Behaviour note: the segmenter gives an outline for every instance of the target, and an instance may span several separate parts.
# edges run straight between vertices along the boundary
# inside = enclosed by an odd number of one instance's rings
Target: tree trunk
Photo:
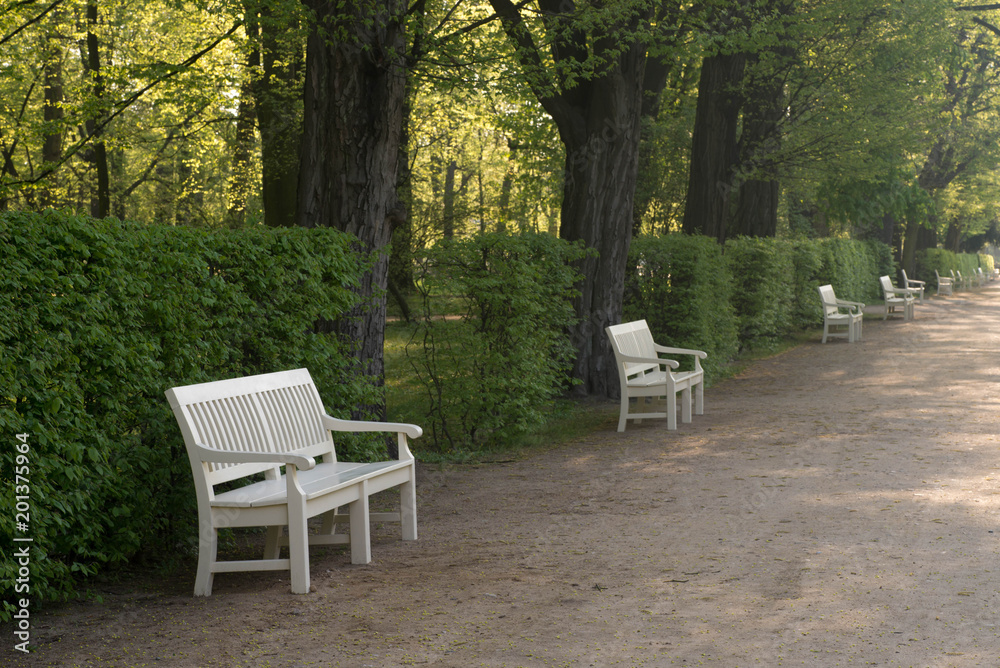
[[[953,218],[950,222],[948,226],[944,245],[945,249],[957,253],[961,252],[962,227],[958,220]]]
[[[641,113],[643,57],[639,48],[633,48],[622,57],[619,66],[602,78],[592,82],[588,98],[563,117],[559,127],[567,151],[563,202],[561,212],[560,237],[569,241],[582,240],[586,247],[599,252],[583,260],[580,269],[583,276],[575,308],[579,322],[571,329],[571,339],[577,354],[572,375],[579,382],[574,393],[616,397],[619,391],[618,376],[605,328],[621,321],[626,261],[631,240],[634,196],[637,179]]]
[[[344,10],[334,1],[309,0],[308,5],[315,13],[318,23],[308,40],[297,224],[307,227],[330,226],[357,235],[362,251],[378,253],[373,271],[367,275],[357,290],[370,307],[359,308],[339,321],[335,326],[352,344],[363,373],[381,384],[384,370],[383,347],[386,312],[385,294],[392,218],[402,215],[396,192],[397,172],[405,93],[405,40],[403,20],[406,10],[405,2],[394,0],[365,8],[354,5]],[[367,407],[369,411],[384,415],[384,398],[380,406]],[[332,40],[331,35],[347,37]]]
[[[737,129],[740,107],[740,97],[737,90],[744,74],[746,55],[737,53],[707,56],[703,59],[692,141],[692,149],[687,201],[682,226],[684,232],[690,234],[700,233],[725,243],[737,153]]]
[[[411,77],[407,76],[406,90],[403,105],[399,152],[397,162],[397,194],[400,204],[397,215],[393,220],[388,273],[388,283],[408,320],[408,306],[405,301],[406,295],[412,293],[415,289],[413,265],[413,237],[412,220],[409,214],[412,210],[412,175],[409,163],[409,121],[411,114],[412,87],[413,83]],[[422,9],[415,20],[418,32],[422,30],[422,22],[423,14]],[[419,43],[413,46],[412,57],[419,58]]]
[[[58,164],[63,154],[64,131],[61,124],[64,118],[63,103],[62,49],[55,36],[46,36],[46,50],[44,66],[44,95],[43,118],[47,128],[44,140],[42,155],[43,164],[42,171],[47,171],[50,165]],[[55,191],[57,186],[53,179],[47,179],[39,195],[39,203],[43,208],[58,206],[59,197]]]
[[[777,215],[780,191],[778,181],[773,179],[769,180],[750,179],[740,185],[733,225],[733,230],[736,235],[759,237],[775,237],[777,232]]]
[[[445,168],[445,172],[443,196],[443,239],[452,239],[454,235],[455,201],[455,173],[457,169],[457,163],[452,159]]]
[[[253,73],[260,65],[259,32],[259,24],[255,16],[245,11],[245,29],[248,39],[249,49],[245,66],[246,70],[241,83],[235,130],[236,137],[233,149],[232,163],[230,169],[227,215],[230,227],[238,228],[246,222],[246,209],[247,201],[253,187],[251,175],[252,152],[255,144],[255,131],[256,111],[254,97]]]
[[[88,134],[92,137],[93,142],[89,157],[97,174],[97,189],[92,198],[91,205],[91,214],[96,218],[104,218],[110,214],[110,183],[106,147],[104,142],[100,138],[103,133],[98,124],[104,117],[104,84],[100,57],[98,36],[95,31],[98,23],[98,8],[95,0],[88,0],[86,8],[88,30],[86,38],[87,50],[85,69],[92,81],[92,94],[97,102],[98,118],[89,118],[86,124]]]
[[[262,3],[259,22],[261,39],[260,61],[263,75],[254,81],[255,104],[261,140],[262,197],[265,225],[276,227],[296,225],[296,207],[298,203],[299,154],[302,138],[302,129],[298,104],[302,96],[300,77],[301,66],[300,45],[288,43],[285,37],[291,19],[279,11],[273,12]]]
[[[576,382],[573,393],[617,397],[620,392],[613,354],[604,327],[621,322],[626,261],[631,238],[647,48],[639,36],[640,27],[648,29],[653,7],[647,7],[649,14],[630,13],[604,32],[616,36],[588,40],[586,26],[574,22],[577,8],[571,0],[544,0],[539,2],[553,58],[570,69],[593,56],[602,63],[598,73],[557,90],[538,84],[537,73],[545,68],[545,59],[517,7],[509,0],[490,0],[518,57],[539,102],[554,120],[566,149],[564,187],[559,234],[562,239],[581,242],[596,253],[578,264],[583,277],[579,285],[580,293],[574,304],[578,321],[569,331],[576,354],[572,375]]]

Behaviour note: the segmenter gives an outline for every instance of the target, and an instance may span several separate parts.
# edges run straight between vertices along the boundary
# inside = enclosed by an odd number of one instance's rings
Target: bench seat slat
[[[311,470],[298,472],[298,478],[308,500],[330,493],[338,489],[385,472],[408,466],[408,462],[387,461],[372,463],[321,463]],[[212,507],[250,508],[287,503],[286,476],[282,475],[280,479],[262,481],[216,495],[212,503]]]

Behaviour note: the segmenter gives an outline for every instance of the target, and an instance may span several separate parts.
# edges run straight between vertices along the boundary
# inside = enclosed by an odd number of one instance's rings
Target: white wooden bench
[[[694,396],[694,413],[700,415],[704,413],[704,373],[700,363],[708,354],[702,351],[664,346],[655,343],[645,319],[606,327],[613,348],[620,381],[621,401],[618,431],[624,432],[627,419],[633,419],[639,422],[645,418],[667,418],[667,429],[677,429],[676,418],[677,409],[676,396],[679,391],[682,395],[681,410],[682,421],[687,423],[692,421],[692,391]],[[667,404],[666,412],[629,412],[631,398],[637,399],[637,409],[649,397],[665,397]],[[660,357],[660,355],[693,355],[693,370],[674,372],[680,365],[677,361]]]
[[[915,298],[912,290],[904,288],[897,288],[893,286],[889,275],[879,277],[880,283],[883,291],[885,303],[885,309],[884,320],[892,314],[896,314],[896,308],[902,308],[902,314],[905,320],[912,320],[914,312],[914,304]]]
[[[194,595],[211,595],[214,573],[239,571],[290,570],[292,593],[310,592],[309,544],[350,544],[352,564],[371,562],[370,521],[400,521],[404,541],[417,539],[415,480],[415,461],[407,446],[407,437],[418,438],[423,432],[417,425],[343,420],[327,416],[315,386],[307,369],[295,370],[173,388],[165,392],[185,440],[197,494],[199,519],[199,559]],[[332,432],[385,432],[397,434],[398,459],[373,463],[338,462]],[[219,528],[267,526],[264,556],[261,560],[217,561]],[[398,486],[401,496],[400,513],[369,513],[369,495]],[[217,486],[262,474],[264,479],[227,491],[216,491]],[[310,535],[306,522],[315,516],[324,516],[321,533]],[[335,531],[338,523],[349,523],[349,535]],[[280,548],[287,543],[289,559],[280,559]],[[347,505],[349,513],[339,514],[336,510]],[[281,536],[281,527],[288,527],[288,538]]]
[[[964,278],[959,270],[951,270],[954,285],[963,289],[971,289],[971,283],[968,277]]]
[[[849,344],[862,339],[863,311],[865,304],[858,302],[837,299],[832,285],[824,285],[818,287],[824,315],[824,325],[822,343],[826,343],[828,337],[847,337]],[[846,330],[842,331],[838,328],[846,326]]]
[[[917,280],[908,278],[905,270],[901,270],[902,279],[902,287],[909,289],[914,290],[918,298],[918,303],[923,303],[926,284],[924,281]]]
[[[943,294],[952,295],[953,279],[949,277],[941,277],[938,271],[935,269],[935,273],[937,281],[937,294],[939,295]]]

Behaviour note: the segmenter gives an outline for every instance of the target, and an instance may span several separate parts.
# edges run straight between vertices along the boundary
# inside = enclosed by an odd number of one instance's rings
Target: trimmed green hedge
[[[634,240],[628,267],[639,267],[626,275],[624,320],[647,319],[657,338],[667,344],[703,349],[710,354],[705,366],[707,375],[731,361],[739,350],[767,349],[786,336],[823,323],[816,287],[830,282],[840,298],[871,303],[882,301],[877,276],[894,273],[891,249],[880,242],[831,239],[793,241],[769,238],[732,238],[721,249],[713,240],[697,236],[669,235],[658,237],[641,237]]]
[[[733,280],[719,244],[709,237],[674,234],[665,236],[646,236],[634,238],[630,251],[625,280],[624,321],[646,319],[655,340],[672,346],[701,349],[709,354],[703,363],[708,379],[717,377],[723,366],[736,355],[738,347],[736,315],[731,302]]]
[[[965,276],[970,276],[978,268],[982,268],[984,273],[988,276],[994,271],[994,258],[987,254],[980,254],[956,253],[938,248],[918,252],[916,260],[918,277],[932,286],[936,286],[935,270],[943,277],[951,277],[951,271],[959,271]]]
[[[100,220],[57,213],[0,215],[0,435],[9,447],[0,448],[3,483],[0,506],[14,509],[14,435],[28,433],[28,488],[31,511],[27,531],[15,531],[12,512],[0,516],[0,537],[9,546],[15,534],[31,536],[31,602],[66,600],[77,595],[79,579],[146,553],[193,554],[196,550],[196,501],[183,442],[163,393],[172,386],[304,366],[310,369],[331,413],[348,417],[353,406],[369,404],[374,387],[352,375],[350,362],[335,336],[315,332],[317,318],[335,319],[356,301],[350,286],[356,284],[365,265],[351,249],[351,237],[329,230],[281,230],[209,231]],[[4,604],[0,619],[9,619],[17,564],[6,550],[0,560]],[[351,456],[374,456],[374,445],[357,444]]]
[[[424,313],[405,352],[429,397],[424,449],[431,443],[439,452],[496,445],[545,422],[545,412],[564,388],[574,353],[567,330],[577,319],[571,302],[578,293],[573,286],[580,276],[571,264],[585,255],[581,247],[544,234],[527,233],[515,236],[489,234],[441,243],[429,250],[424,258],[419,282],[424,296]],[[463,312],[459,320],[442,320],[430,311],[428,297],[432,294],[457,296]]]

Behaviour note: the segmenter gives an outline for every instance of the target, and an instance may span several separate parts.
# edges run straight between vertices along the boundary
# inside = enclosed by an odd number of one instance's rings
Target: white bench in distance
[[[370,527],[371,520],[401,522],[403,540],[417,540],[415,461],[407,445],[407,437],[418,438],[423,432],[417,425],[344,420],[327,416],[308,370],[301,369],[172,388],[165,393],[184,437],[197,493],[199,520],[199,556],[194,595],[210,596],[215,572],[290,570],[292,592],[302,594],[310,591],[309,544],[350,544],[352,564],[363,564],[371,562]],[[338,462],[332,433],[385,432],[397,434],[398,459],[373,463]],[[267,526],[263,560],[217,561],[219,528]],[[399,486],[401,499],[399,513],[369,513],[369,495]],[[263,473],[265,479],[228,491],[216,492],[216,486]],[[307,521],[323,515],[321,533],[309,535]],[[349,522],[349,535],[335,532],[337,523]],[[281,546],[288,544],[289,559],[279,559]],[[341,506],[348,506],[348,514],[336,513]],[[282,526],[289,528],[287,538],[280,535]]]
[[[827,339],[831,337],[846,337],[849,343],[862,340],[863,312],[865,304],[858,302],[837,299],[832,285],[817,286],[823,308],[824,324],[822,343],[826,343]],[[832,330],[832,327],[841,327],[846,326],[846,331]]]
[[[939,295],[943,294],[952,295],[953,279],[949,277],[942,277],[936,269],[935,273],[937,281],[937,294]]]
[[[894,314],[897,307],[902,307],[904,320],[908,321],[913,319],[914,311],[914,303],[915,299],[913,290],[902,288],[897,288],[892,285],[891,279],[888,275],[880,276],[880,283],[883,291],[885,303],[885,308],[884,321],[889,315]]]
[[[645,319],[607,327],[606,331],[612,344],[620,381],[621,401],[618,431],[624,432],[627,419],[633,419],[638,422],[645,418],[667,418],[667,429],[676,430],[677,392],[682,393],[681,414],[683,423],[692,422],[692,391],[694,395],[694,413],[700,415],[704,413],[704,373],[700,363],[708,355],[703,351],[663,346],[655,343]],[[648,397],[666,397],[667,412],[629,412],[630,398],[637,398],[637,407]],[[659,357],[660,354],[673,355],[692,355],[694,360],[694,369],[690,371],[674,372],[680,365],[677,361]]]
[[[902,287],[915,291],[918,297],[918,303],[923,304],[925,288],[926,288],[926,282],[908,278],[905,270],[901,270],[902,280]]]

